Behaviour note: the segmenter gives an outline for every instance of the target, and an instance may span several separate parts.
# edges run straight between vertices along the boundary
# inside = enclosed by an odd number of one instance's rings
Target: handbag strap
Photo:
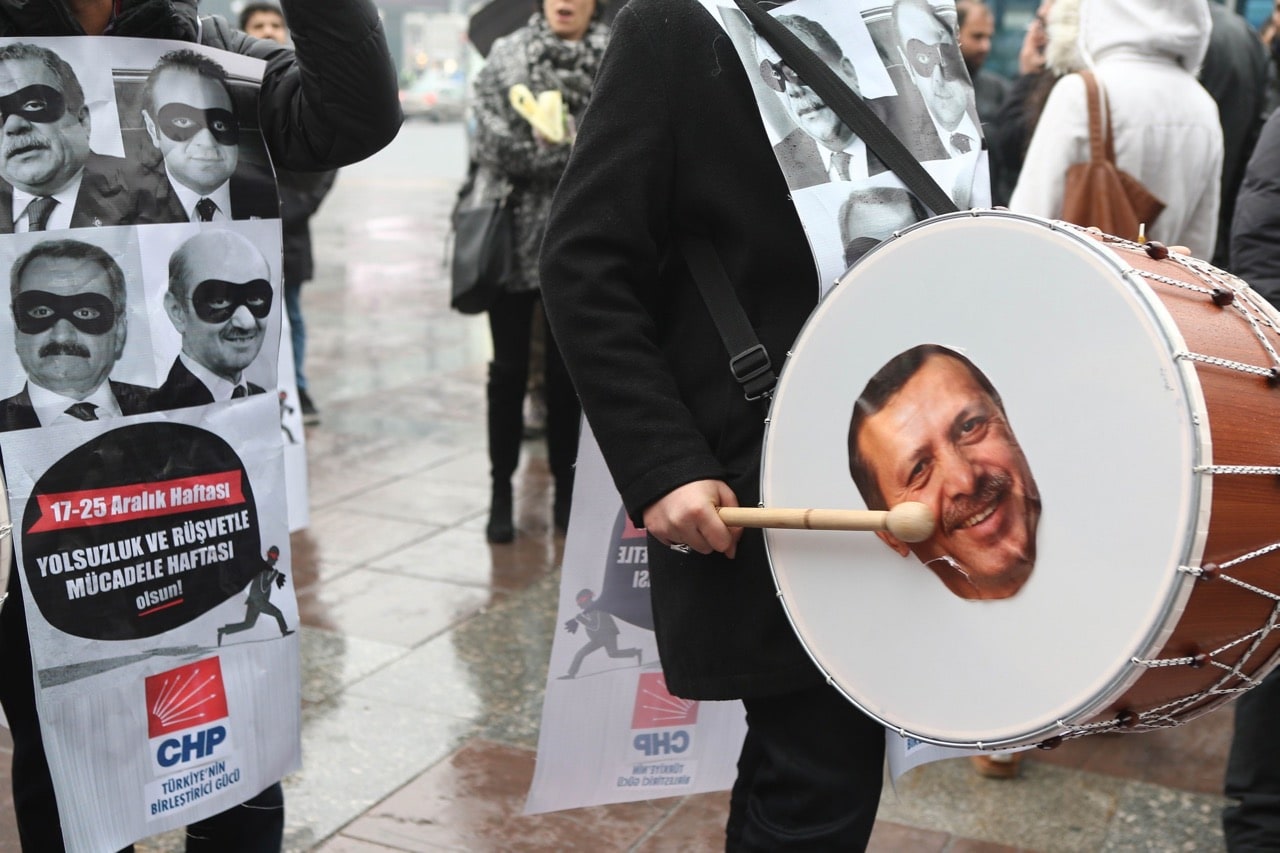
[[[1109,104],[1107,106],[1104,126],[1102,115],[1102,104],[1106,96],[1093,71],[1084,70],[1079,73],[1085,85],[1088,105],[1090,149],[1091,161],[1106,161],[1115,164],[1114,140],[1111,123]]]
[[[766,39],[784,61],[822,100],[881,160],[935,214],[956,212],[959,208],[949,196],[859,94],[838,78],[828,65],[788,29],[765,11],[753,0],[734,0],[757,31]]]

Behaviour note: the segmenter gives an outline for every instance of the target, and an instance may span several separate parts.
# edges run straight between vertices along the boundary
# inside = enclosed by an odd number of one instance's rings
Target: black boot
[[[567,532],[570,518],[573,486],[573,474],[568,474],[555,478],[555,488],[553,502],[553,519],[556,530],[562,533]]]
[[[509,543],[513,541],[515,533],[513,519],[513,498],[511,485],[509,481],[494,483],[492,488],[490,514],[486,529],[486,538],[489,543],[498,544]]]

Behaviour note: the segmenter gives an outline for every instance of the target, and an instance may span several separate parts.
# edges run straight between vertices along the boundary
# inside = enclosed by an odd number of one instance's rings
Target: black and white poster
[[[298,615],[292,587],[280,369],[282,301],[280,223],[272,170],[257,122],[257,93],[265,63],[187,43],[81,37],[0,41],[0,265],[9,279],[9,309],[0,323],[0,438],[15,553],[33,656],[37,703],[69,851],[115,850],[141,838],[217,813],[255,794],[300,765]]]

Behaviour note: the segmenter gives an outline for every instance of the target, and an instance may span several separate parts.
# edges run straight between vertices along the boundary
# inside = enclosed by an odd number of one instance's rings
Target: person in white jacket
[[[1208,45],[1211,25],[1207,0],[1081,0],[1079,48],[1087,66],[1094,71],[1109,100],[1118,168],[1133,175],[1166,206],[1146,230],[1148,238],[1188,247],[1195,258],[1212,258],[1215,245],[1223,152],[1222,132],[1216,103],[1195,77]],[[1042,113],[1009,205],[1010,210],[1054,219],[1061,215],[1065,178],[1069,165],[1089,160],[1088,115],[1084,83],[1078,75],[1067,75],[1054,86]]]

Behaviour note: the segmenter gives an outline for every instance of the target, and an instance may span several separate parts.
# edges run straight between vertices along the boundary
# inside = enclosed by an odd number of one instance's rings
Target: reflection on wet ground
[[[483,535],[488,495],[483,386],[489,344],[485,320],[451,313],[442,261],[448,211],[465,164],[460,125],[407,126],[393,146],[369,162],[344,170],[315,222],[318,277],[304,288],[311,392],[322,412],[322,425],[308,430],[311,525],[293,537],[294,573],[302,620],[304,770],[286,779],[287,850],[350,853],[439,850],[494,851],[721,850],[725,793],[519,817],[533,768],[563,542],[550,529],[550,480],[540,445],[529,441],[517,484],[518,538],[511,546],[488,546]],[[963,759],[942,762],[913,771],[886,792],[872,848],[883,851],[1055,851],[1220,849],[1219,795],[1231,714],[1219,712],[1180,729],[1151,735],[1097,737],[1031,756],[1017,781],[979,779]],[[17,850],[9,802],[0,803],[0,850]],[[170,833],[139,844],[140,851],[181,851],[181,833]]]

